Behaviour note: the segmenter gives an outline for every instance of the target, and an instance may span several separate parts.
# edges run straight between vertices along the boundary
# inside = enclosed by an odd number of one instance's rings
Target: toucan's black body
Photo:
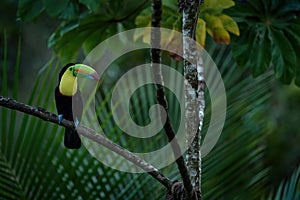
[[[77,119],[79,123],[80,122],[82,113],[83,105],[79,89],[77,89],[77,92],[72,96],[64,96],[59,90],[59,85],[63,74],[70,66],[75,65],[71,63],[67,65],[61,70],[61,71],[59,75],[59,83],[55,90],[55,99],[56,103],[57,111],[59,115],[63,114],[63,118],[68,120],[73,121]],[[79,149],[81,146],[81,141],[79,136],[76,130],[74,130],[66,128],[65,131],[64,140],[64,144],[66,148],[73,149]],[[72,110],[77,111],[75,112],[73,117],[73,112]],[[73,107],[77,109],[72,109]]]

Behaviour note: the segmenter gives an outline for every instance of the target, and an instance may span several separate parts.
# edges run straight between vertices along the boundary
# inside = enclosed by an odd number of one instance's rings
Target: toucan
[[[81,146],[81,140],[76,130],[77,127],[81,119],[82,114],[83,104],[82,100],[78,86],[77,79],[80,76],[99,81],[99,77],[96,71],[92,68],[88,66],[83,64],[79,64],[69,63],[62,68],[59,74],[59,82],[55,90],[55,99],[57,111],[58,112],[59,124],[63,118],[74,122],[75,130],[68,128],[65,129],[64,140],[64,144],[66,148],[73,149],[79,149]]]

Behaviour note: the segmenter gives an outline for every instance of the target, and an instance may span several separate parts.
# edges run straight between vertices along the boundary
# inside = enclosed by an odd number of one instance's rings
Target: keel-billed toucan
[[[99,77],[96,71],[92,68],[86,65],[70,63],[63,67],[59,74],[59,81],[58,85],[55,90],[55,97],[56,105],[59,116],[59,122],[64,118],[74,122],[76,128],[81,118],[83,105],[79,89],[77,85],[77,77],[81,76],[85,77],[99,81]],[[76,130],[71,130],[73,129],[66,128],[64,138],[64,144],[66,148],[73,149],[79,149],[81,145],[81,141],[79,136]]]

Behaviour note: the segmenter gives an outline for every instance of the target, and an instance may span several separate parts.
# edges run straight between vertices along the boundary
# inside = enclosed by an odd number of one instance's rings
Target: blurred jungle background
[[[227,93],[227,112],[225,126],[217,145],[203,160],[202,173],[202,191],[204,199],[300,199],[300,129],[300,0],[206,0],[201,7],[197,28],[196,39],[212,57],[221,72]],[[151,1],[141,0],[2,0],[0,20],[1,31],[0,50],[0,94],[34,106],[42,107],[55,113],[54,92],[60,68],[68,62],[82,62],[85,56],[99,43],[117,33],[137,27],[149,26],[151,19]],[[114,170],[104,165],[91,156],[85,148],[75,151],[68,150],[63,147],[63,128],[5,108],[0,108],[0,199],[165,199],[164,187],[147,174],[132,174]],[[132,151],[156,150],[166,143],[166,139],[162,133],[146,141],[125,137],[113,121],[109,104],[111,89],[122,74],[138,64],[149,62],[149,51],[138,51],[118,59],[106,72],[98,96],[101,121],[107,135],[113,141]],[[154,102],[155,94],[152,86],[144,86],[132,98],[132,112],[135,120],[140,126],[149,122],[148,109]],[[177,0],[163,0],[162,27],[181,30],[181,15],[177,10]],[[182,73],[182,62],[178,56],[163,52],[163,62]],[[168,90],[167,95],[174,128],[178,120],[178,101]],[[173,164],[160,171],[173,180],[180,179],[176,166]],[[210,109],[208,96],[203,135],[208,128]],[[139,35],[138,39],[143,40],[146,35]],[[179,46],[173,41],[174,48]]]

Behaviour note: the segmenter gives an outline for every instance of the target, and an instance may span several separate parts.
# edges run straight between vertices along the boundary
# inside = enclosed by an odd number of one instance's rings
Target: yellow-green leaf
[[[205,0],[203,6],[202,4],[201,12],[206,11],[211,11],[220,12],[218,13],[222,12],[222,10],[229,8],[235,5],[234,1],[232,0]]]
[[[206,23],[203,19],[199,18],[197,23],[196,34],[196,40],[203,48],[205,44],[206,34]]]
[[[224,14],[220,14],[222,15],[219,15],[219,17],[222,22],[225,29],[230,32],[238,36],[239,36],[240,33],[239,30],[237,23],[229,16]]]
[[[201,18],[206,22],[206,26],[211,29],[221,28],[225,28],[223,26],[223,24],[219,17],[216,16],[211,14],[206,13],[202,15]]]
[[[213,30],[208,27],[206,27],[207,32],[212,38],[213,36]]]
[[[227,44],[227,46],[230,42],[230,36],[226,29],[222,28],[217,28],[213,30],[213,38],[217,43],[222,44]]]
[[[137,16],[135,20],[135,25],[136,23],[137,27],[144,27],[148,25],[149,23],[150,21],[151,23],[151,11],[150,9],[146,9],[144,10]]]
[[[144,31],[143,40],[144,43],[148,43],[149,45],[151,38],[151,33],[149,29],[145,29]],[[151,22],[148,22],[150,23],[146,26],[149,27],[151,26]]]

